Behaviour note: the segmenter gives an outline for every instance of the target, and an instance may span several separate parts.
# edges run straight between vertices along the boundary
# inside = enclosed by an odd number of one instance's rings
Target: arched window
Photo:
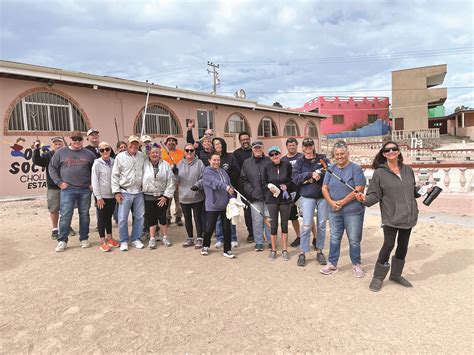
[[[263,117],[259,125],[258,130],[258,136],[263,137],[271,137],[278,136],[277,128],[275,123],[271,117],[265,116],[267,117]]]
[[[250,128],[245,119],[242,115],[238,113],[234,113],[229,117],[227,121],[224,129],[225,133],[233,133],[250,132]]]
[[[284,129],[284,136],[292,137],[301,135],[299,133],[299,131],[298,126],[294,120],[293,119],[289,119],[286,123]]]
[[[180,127],[178,122],[174,114],[164,107],[158,104],[150,104],[148,106],[145,121],[145,128],[144,133],[153,135],[154,134],[163,135],[176,134],[180,134]],[[136,134],[141,134],[142,129],[143,113],[143,109],[139,114],[136,121],[134,130]]]
[[[71,131],[75,130],[83,132],[87,131],[86,121],[78,108],[66,98],[56,93],[50,92],[36,92],[23,97],[15,106],[10,115],[8,123],[8,130],[11,131]]]
[[[318,138],[317,129],[316,125],[311,121],[309,121],[306,126],[305,132],[305,136],[307,137]]]

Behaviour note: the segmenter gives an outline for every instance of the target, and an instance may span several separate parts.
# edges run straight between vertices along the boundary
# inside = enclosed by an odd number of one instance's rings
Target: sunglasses
[[[384,154],[385,153],[388,153],[392,151],[392,152],[396,152],[400,150],[400,148],[398,147],[389,147],[391,148],[387,148],[383,149]]]
[[[312,147],[315,145],[312,143],[303,143],[303,147]]]
[[[102,153],[106,152],[110,152],[111,149],[108,147],[106,148],[99,149],[99,152]]]
[[[71,137],[71,140],[75,142],[81,142],[83,141],[83,137]]]
[[[278,156],[281,154],[277,152],[273,152],[268,155],[271,157]]]
[[[194,149],[185,149],[185,152],[191,153],[195,151]]]

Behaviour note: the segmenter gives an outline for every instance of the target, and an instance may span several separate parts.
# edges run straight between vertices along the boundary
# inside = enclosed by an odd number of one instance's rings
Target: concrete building
[[[32,144],[38,137],[48,148],[50,137],[61,135],[67,136],[71,130],[87,131],[91,127],[100,130],[100,137],[114,146],[117,140],[124,140],[133,133],[140,135],[147,88],[150,92],[146,118],[145,133],[151,136],[158,142],[171,133],[178,137],[180,147],[184,146],[187,127],[186,120],[192,118],[198,123],[194,131],[194,137],[201,136],[205,129],[213,128],[218,136],[225,138],[230,151],[240,146],[237,137],[238,133],[244,130],[249,131],[253,139],[259,137],[263,140],[266,148],[275,145],[283,146],[288,137],[312,136],[320,150],[320,120],[327,116],[317,113],[301,112],[274,106],[260,104],[256,101],[148,84],[143,82],[87,74],[58,69],[5,61],[0,61],[0,111],[3,117],[2,143],[0,149],[1,175],[0,196],[40,195],[45,192],[46,180],[44,170],[32,164]]]
[[[428,109],[433,108],[444,103],[447,97],[447,88],[431,88],[443,83],[447,70],[447,64],[392,71],[392,112],[393,122],[392,127],[394,130],[407,131],[412,131],[428,129]]]
[[[303,112],[312,112],[325,114],[331,116],[321,122],[321,128],[322,134],[326,135],[355,129],[372,123],[379,119],[389,122],[389,97],[337,97],[319,96],[305,103],[303,107],[295,109]]]

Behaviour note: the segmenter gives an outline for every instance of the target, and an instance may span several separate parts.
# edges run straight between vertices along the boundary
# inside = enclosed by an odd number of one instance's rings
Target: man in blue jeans
[[[95,159],[95,155],[90,151],[83,147],[83,140],[82,133],[74,130],[71,134],[71,143],[69,146],[59,149],[52,157],[49,167],[49,172],[52,180],[61,189],[60,196],[60,214],[58,243],[55,250],[57,252],[62,252],[66,249],[71,226],[71,222],[75,205],[77,203],[79,214],[79,238],[82,249],[90,247],[89,239],[89,233],[90,217],[89,212],[91,200],[91,169]]]
[[[112,191],[119,206],[118,211],[120,247],[120,251],[127,251],[129,237],[133,246],[138,249],[143,249],[144,245],[140,240],[140,236],[143,228],[144,218],[144,199],[142,191],[142,185],[143,167],[146,157],[139,151],[140,141],[139,137],[133,135],[128,138],[128,143],[127,151],[116,156],[112,172]],[[131,235],[129,235],[128,226],[128,217],[131,210],[133,205],[133,222]]]
[[[317,212],[316,259],[320,265],[326,265],[326,260],[323,253],[326,231],[326,223],[328,219],[329,208],[327,202],[324,198],[322,192],[322,185],[325,173],[322,168],[321,159],[327,164],[331,163],[324,154],[317,154],[315,150],[315,145],[312,138],[305,138],[303,141],[303,152],[304,156],[296,162],[293,168],[293,183],[298,187],[301,197],[301,206],[303,213],[303,225],[300,237],[300,254],[298,258],[297,265],[302,267],[306,265],[305,258],[305,254],[309,252],[310,248],[310,239],[311,229],[314,222],[314,213],[316,208]]]

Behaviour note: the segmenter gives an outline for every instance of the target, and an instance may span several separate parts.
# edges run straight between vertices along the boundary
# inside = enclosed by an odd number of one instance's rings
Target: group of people
[[[70,134],[71,143],[65,147],[63,137],[52,138],[52,150],[41,153],[40,142],[35,143],[34,163],[46,167],[48,182],[47,199],[53,225],[52,237],[57,240],[56,252],[63,252],[67,247],[74,207],[79,211],[79,240],[82,248],[89,247],[90,204],[93,196],[95,202],[101,251],[108,252],[114,247],[126,252],[130,244],[139,249],[146,247],[140,237],[144,231],[149,235],[148,248],[155,249],[159,240],[167,247],[173,243],[168,233],[168,226],[171,222],[170,204],[175,200],[175,223],[181,227],[183,215],[187,238],[182,247],[195,247],[203,255],[210,254],[211,238],[215,232],[216,248],[223,248],[223,257],[236,258],[231,249],[238,247],[237,230],[229,215],[229,207],[241,198],[245,205],[244,212],[248,243],[255,243],[255,251],[261,252],[267,243],[270,261],[277,259],[280,244],[282,260],[288,261],[288,225],[291,220],[297,236],[290,246],[300,247],[296,265],[304,267],[312,243],[316,251],[316,261],[322,266],[320,273],[329,275],[337,272],[342,238],[345,231],[349,242],[349,252],[354,276],[359,278],[365,275],[361,265],[361,245],[365,207],[380,203],[384,240],[370,285],[371,291],[379,291],[386,276],[391,268],[390,279],[406,287],[412,286],[402,275],[411,230],[417,221],[418,211],[415,198],[419,196],[412,169],[403,163],[403,157],[397,144],[391,141],[383,144],[373,163],[374,174],[365,195],[366,179],[360,165],[350,161],[348,145],[342,141],[336,143],[333,148],[334,165],[325,154],[317,153],[313,138],[303,138],[302,153],[298,153],[298,140],[290,137],[286,142],[287,154],[283,155],[279,146],[272,146],[265,152],[263,142],[258,139],[251,141],[249,132],[239,133],[240,148],[230,153],[223,138],[215,137],[213,130],[207,130],[201,139],[195,141],[192,131],[194,123],[190,120],[184,150],[178,149],[178,139],[171,134],[162,142],[154,142],[150,136],[130,136],[127,142],[117,142],[116,153],[107,142],[99,142],[99,131],[92,129],[87,132],[88,147],[84,147],[82,132],[75,131]],[[330,228],[330,237],[328,261],[323,252],[328,220]],[[119,240],[112,237],[112,218],[117,220]],[[397,241],[397,248],[389,266],[389,257]],[[130,233],[128,223],[130,212],[132,216],[132,227]],[[303,223],[301,227],[298,218],[302,214]],[[311,244],[311,232],[315,236]]]

